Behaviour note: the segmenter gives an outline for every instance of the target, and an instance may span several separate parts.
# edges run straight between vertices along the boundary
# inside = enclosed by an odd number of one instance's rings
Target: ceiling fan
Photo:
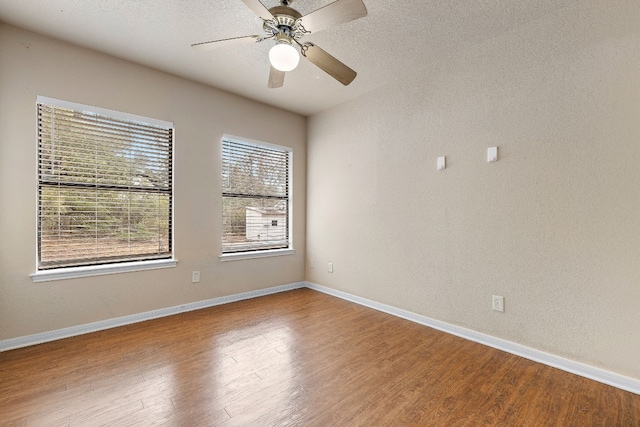
[[[263,20],[264,35],[252,35],[197,43],[190,46],[197,49],[206,50],[228,46],[272,40],[276,42],[269,52],[271,66],[268,83],[269,88],[283,87],[285,72],[295,69],[299,61],[298,47],[300,54],[344,85],[350,84],[356,77],[356,72],[313,43],[300,41],[304,36],[321,30],[331,26],[351,21],[367,15],[367,10],[362,0],[337,0],[304,16],[290,6],[294,0],[282,0],[280,5],[268,9],[258,0],[242,0],[254,13]]]

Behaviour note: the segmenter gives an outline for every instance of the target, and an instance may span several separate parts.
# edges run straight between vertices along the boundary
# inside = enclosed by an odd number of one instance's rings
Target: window
[[[291,219],[290,177],[292,154],[290,149],[261,143],[242,141],[225,136],[222,141],[223,219],[222,253],[226,254],[291,248],[290,231]]]
[[[38,271],[45,270],[172,258],[172,164],[173,124],[38,96]]]

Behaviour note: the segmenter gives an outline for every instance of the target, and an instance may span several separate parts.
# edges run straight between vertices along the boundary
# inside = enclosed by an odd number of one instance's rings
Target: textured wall
[[[421,76],[407,76],[404,81],[310,118],[308,125],[307,280],[313,282],[636,378],[640,378],[640,140],[640,4],[636,0],[608,2],[584,1],[430,65]],[[506,313],[491,312],[491,294],[505,296]],[[486,147],[498,145],[499,162],[486,163]],[[436,171],[436,157],[447,156],[447,170]],[[328,261],[334,262],[334,274],[327,271]]]
[[[61,43],[38,35],[0,24],[0,237],[0,340],[18,337],[96,321],[304,280],[305,218],[305,152],[306,122],[305,118],[159,72],[87,50]],[[176,128],[175,149],[175,254],[179,261],[176,268],[40,283],[33,283],[29,276],[36,268],[36,95],[41,95],[173,122]],[[220,139],[224,133],[291,147],[294,154],[294,255],[250,260],[219,262],[221,231]],[[201,283],[191,284],[191,270],[201,270]]]

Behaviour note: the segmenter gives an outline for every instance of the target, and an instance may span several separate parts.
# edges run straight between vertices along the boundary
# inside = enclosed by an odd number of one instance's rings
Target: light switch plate
[[[502,296],[493,295],[492,298],[492,310],[500,312],[504,312],[504,297]]]
[[[489,147],[487,150],[487,162],[493,162],[497,161],[498,157],[498,147]]]

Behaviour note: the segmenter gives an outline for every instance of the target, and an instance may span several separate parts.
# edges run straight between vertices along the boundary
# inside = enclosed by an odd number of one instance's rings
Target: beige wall
[[[356,101],[311,117],[308,124],[307,279],[312,282],[640,379],[640,57],[640,4],[635,0],[608,2],[592,0],[583,2],[427,66],[422,76],[407,76],[403,83],[383,88]],[[505,296],[506,313],[491,311],[491,294]],[[486,147],[498,145],[499,162],[486,163]],[[447,156],[447,170],[436,171],[436,157]],[[334,262],[334,273],[327,273],[328,261]]]
[[[305,153],[306,123],[304,117],[266,106],[214,89],[94,52],[65,44],[28,32],[0,24],[0,340],[8,339],[96,321],[304,280],[305,222]],[[175,151],[175,252],[179,264],[174,268],[41,283],[33,283],[29,276],[36,269],[36,115],[35,104],[37,94],[174,122],[176,130]],[[263,259],[219,262],[221,231],[220,139],[224,133],[291,147],[294,154],[294,255]],[[201,270],[201,283],[191,284],[191,270]]]

